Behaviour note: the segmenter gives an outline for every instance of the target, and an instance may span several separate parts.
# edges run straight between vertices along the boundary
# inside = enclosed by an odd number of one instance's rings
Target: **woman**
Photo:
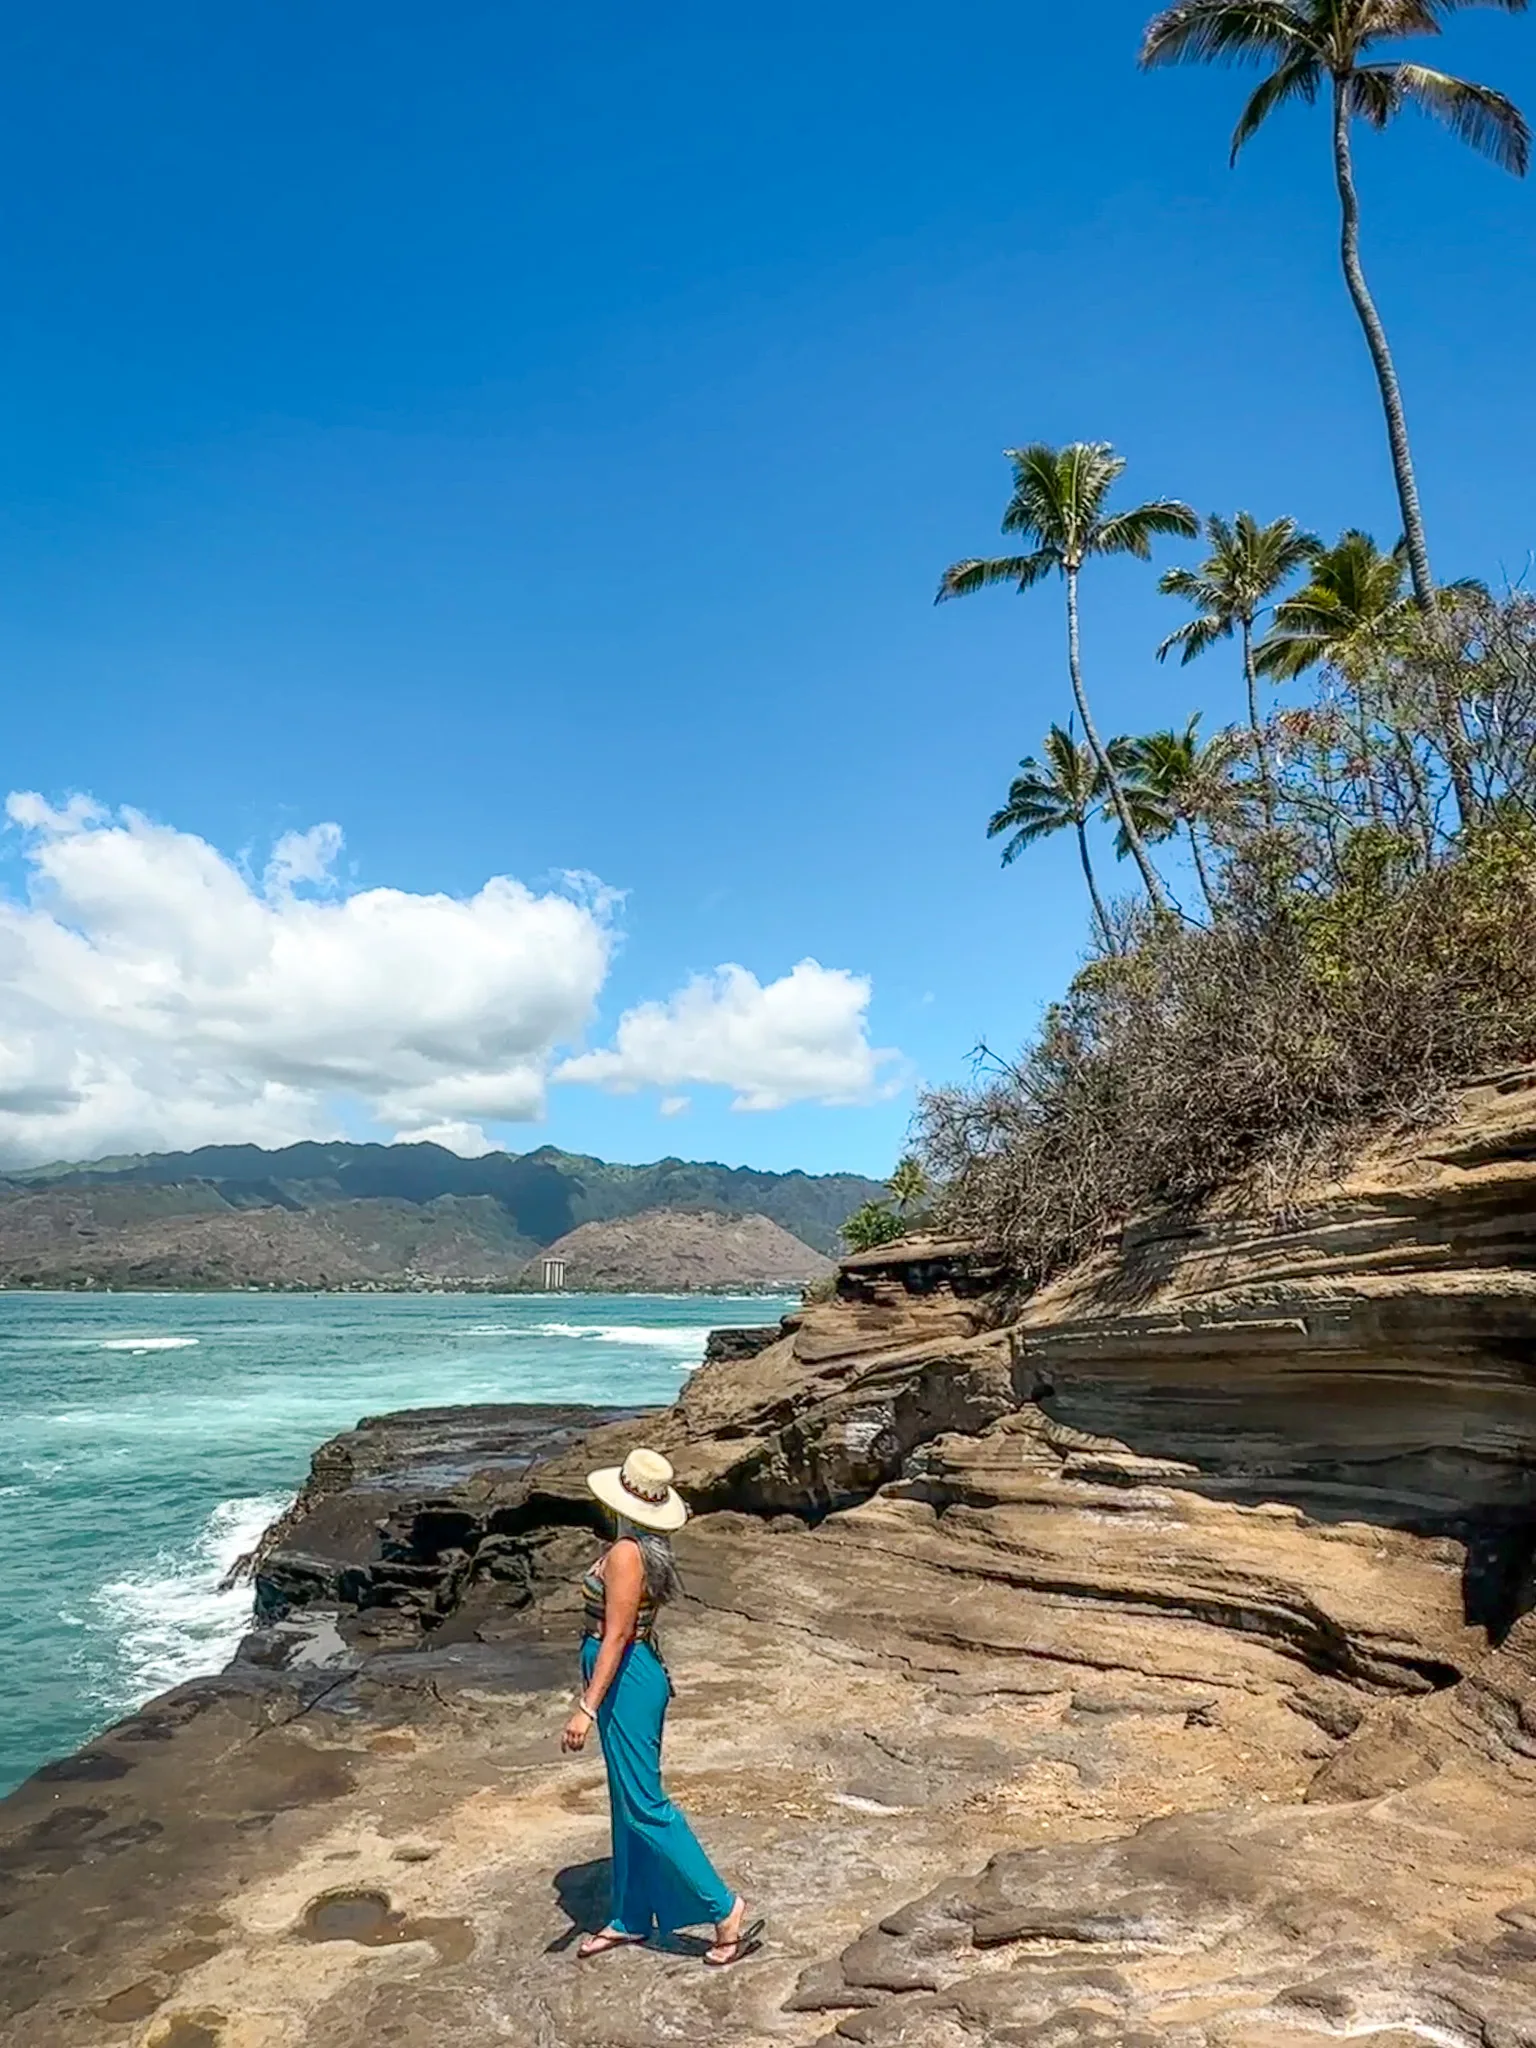
[[[646,1941],[655,1925],[664,1933],[707,1922],[714,1923],[716,1940],[703,1959],[715,1968],[732,1965],[759,1948],[763,1922],[744,1927],[746,1904],[721,1881],[680,1811],[665,1797],[660,1776],[662,1734],[672,1687],[653,1634],[657,1610],[681,1591],[669,1536],[687,1520],[688,1509],[672,1484],[673,1468],[661,1454],[637,1448],[621,1466],[591,1473],[587,1482],[595,1497],[617,1517],[617,1536],[584,1579],[586,1626],[581,1655],[582,1689],[561,1741],[565,1752],[581,1752],[594,1722],[599,1729],[608,1777],[612,1830],[613,1913],[603,1930],[584,1939],[576,1952],[585,1959]]]

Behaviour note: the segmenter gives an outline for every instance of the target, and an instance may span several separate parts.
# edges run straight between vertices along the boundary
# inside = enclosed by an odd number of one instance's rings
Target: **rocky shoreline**
[[[965,1246],[912,1244],[845,1262],[835,1298],[766,1333],[722,1333],[673,1408],[653,1414],[464,1408],[376,1418],[322,1448],[302,1499],[255,1562],[257,1623],[228,1672],[175,1690],[0,1802],[0,2040],[19,2048],[461,2048],[657,2048],[678,2041],[923,2048],[1293,2048],[1305,2037],[1536,2048],[1536,1074],[1472,1087],[1444,1126],[1379,1146],[1279,1219],[1233,1198],[1201,1218],[1157,1218],[1019,1310]],[[606,1825],[600,1762],[558,1757],[593,1511],[581,1475],[641,1434],[668,1450],[700,1511],[678,1545],[689,1590],[667,1633],[680,1698],[669,1742],[673,1781],[715,1855],[771,1921],[763,1957],[717,1978],[686,1943],[578,1967],[569,1947],[604,1909]]]

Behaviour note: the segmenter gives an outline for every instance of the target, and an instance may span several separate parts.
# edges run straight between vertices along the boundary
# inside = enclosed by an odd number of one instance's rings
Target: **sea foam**
[[[102,1340],[99,1346],[101,1350],[131,1352],[135,1353],[178,1350],[196,1347],[200,1340],[195,1337],[167,1335],[165,1336],[125,1337]]]
[[[221,1591],[222,1580],[237,1560],[252,1550],[265,1529],[290,1503],[286,1494],[227,1499],[215,1507],[192,1542],[183,1548],[162,1550],[147,1567],[103,1584],[90,1599],[95,1621],[117,1644],[114,1696],[103,1702],[110,1713],[128,1712],[149,1696],[225,1665],[251,1624],[251,1594],[248,1587]]]
[[[548,1323],[529,1326],[528,1334],[534,1336],[579,1339],[702,1353],[708,1332],[703,1327],[665,1329],[647,1326],[613,1325],[580,1325],[565,1323]]]

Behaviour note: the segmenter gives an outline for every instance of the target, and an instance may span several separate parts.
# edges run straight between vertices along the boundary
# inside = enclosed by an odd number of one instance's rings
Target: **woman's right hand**
[[[561,1748],[564,1753],[578,1753],[583,1750],[592,1724],[591,1718],[578,1708],[570,1717],[562,1733]]]

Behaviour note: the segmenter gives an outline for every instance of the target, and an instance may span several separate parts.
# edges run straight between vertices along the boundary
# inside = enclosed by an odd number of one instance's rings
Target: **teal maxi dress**
[[[666,1796],[661,1781],[661,1754],[665,1717],[672,1690],[667,1670],[653,1642],[655,1603],[644,1596],[632,1640],[598,1709],[597,1722],[608,1778],[612,1835],[612,1913],[608,1924],[618,1933],[637,1938],[725,1920],[735,1904],[735,1893],[721,1880],[683,1815]],[[584,1687],[590,1681],[600,1647],[605,1596],[602,1578],[593,1569],[583,1581],[587,1625],[580,1659]]]

